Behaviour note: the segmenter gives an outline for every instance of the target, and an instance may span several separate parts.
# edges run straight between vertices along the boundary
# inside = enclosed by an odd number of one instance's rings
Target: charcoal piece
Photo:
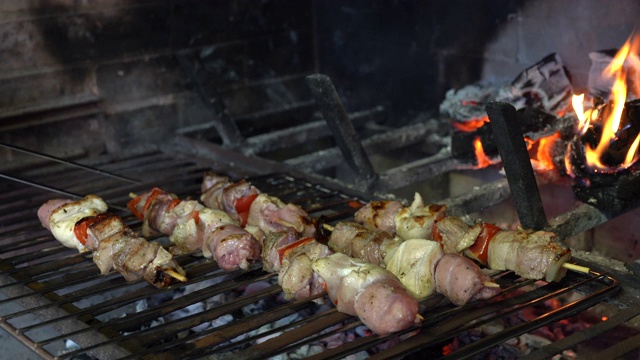
[[[499,155],[497,147],[492,135],[491,126],[484,126],[469,132],[454,129],[451,138],[451,153],[454,158],[460,160],[466,160],[473,164],[476,158],[473,142],[478,136],[480,138],[484,152],[489,157],[495,157]],[[516,111],[517,116],[516,119],[520,126],[521,132],[527,137],[534,140],[549,136],[558,131],[565,126],[565,122],[560,122],[556,116],[538,108],[527,107]]]
[[[575,178],[572,188],[576,198],[597,208],[608,217],[614,217],[634,208],[640,206],[640,163],[638,162],[626,169],[606,171],[598,171],[590,169],[585,163],[585,150],[584,145],[580,142],[574,142],[570,157],[570,161]]]
[[[558,55],[554,53],[547,56],[521,73],[509,86],[501,88],[496,92],[491,86],[478,84],[471,85],[456,91],[450,90],[439,108],[442,115],[452,121],[463,123],[481,119],[486,116],[485,105],[495,100],[501,102],[509,103],[517,109],[518,120],[521,124],[521,129],[524,135],[534,140],[551,135],[557,131],[557,118],[554,113],[568,108],[573,91],[569,78]],[[498,152],[491,134],[490,127],[486,125],[469,132],[461,131],[452,126],[452,156],[459,160],[475,161],[475,150],[473,144],[475,138],[480,137],[485,154],[490,157],[498,156]]]
[[[480,138],[483,148],[484,153],[489,157],[496,157],[498,154],[498,150],[493,139],[491,128],[490,126],[484,126],[471,132],[469,132],[454,130],[451,136],[451,149],[452,157],[459,160],[464,160],[475,165],[476,159],[474,141],[476,138]]]
[[[590,173],[583,177],[578,179],[572,187],[573,192],[579,200],[589,204],[597,208],[609,218],[611,218],[640,206],[640,170],[631,168],[614,173]]]
[[[517,111],[517,118],[520,124],[523,134],[533,140],[548,136],[558,131],[557,124],[558,126],[558,118],[554,115],[540,108],[532,107],[525,107]]]

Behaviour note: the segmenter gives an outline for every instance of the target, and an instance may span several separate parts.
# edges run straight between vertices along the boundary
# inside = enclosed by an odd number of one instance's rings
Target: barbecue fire
[[[585,160],[588,167],[595,172],[614,172],[627,169],[638,160],[638,145],[640,141],[640,135],[634,125],[633,120],[624,114],[629,104],[626,100],[631,97],[636,98],[640,95],[636,89],[631,89],[634,94],[629,94],[628,77],[631,73],[628,67],[636,66],[639,61],[637,53],[640,39],[632,36],[617,53],[601,76],[614,79],[609,102],[593,105],[584,111],[584,94],[573,96],[573,107],[578,119],[578,131],[583,140],[588,136],[588,132],[601,133],[596,147],[588,139],[584,147]],[[624,151],[624,156],[618,155],[620,151]],[[593,99],[590,103],[596,103]]]
[[[573,95],[570,103],[576,118],[575,124],[563,125],[568,107],[540,108],[540,112],[548,115],[551,120],[533,112],[527,115],[526,108],[520,108],[518,117],[522,116],[522,128],[533,168],[540,173],[555,173],[561,176],[585,178],[584,182],[589,182],[582,169],[592,174],[615,173],[629,168],[639,160],[638,149],[640,145],[640,116],[637,110],[640,106],[640,100],[632,100],[640,97],[639,82],[640,58],[637,53],[640,48],[640,38],[632,36],[622,47],[601,74],[603,81],[611,85],[610,94],[608,99],[582,94]],[[463,109],[474,115],[464,119],[455,119],[451,122],[458,145],[467,141],[472,151],[468,156],[476,162],[475,168],[483,168],[498,163],[497,153],[491,137],[491,130],[484,125],[490,125],[488,117],[481,116],[482,103],[474,100],[460,100]],[[566,139],[567,132],[563,130],[567,126],[573,128],[573,139]],[[465,93],[459,94],[481,98],[475,92]],[[455,154],[462,154],[468,151],[455,149]],[[456,113],[461,115],[468,114],[460,110]]]

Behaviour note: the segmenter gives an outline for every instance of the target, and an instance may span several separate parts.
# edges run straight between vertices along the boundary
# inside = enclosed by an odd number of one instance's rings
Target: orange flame
[[[487,157],[484,151],[480,137],[475,137],[473,143],[477,160],[478,163],[477,168],[483,168],[487,167],[492,164],[491,163],[490,159]]]
[[[573,146],[569,143],[568,142],[566,149],[564,157],[564,164],[567,175],[573,178],[575,175],[571,162],[571,155],[573,150]]]
[[[623,164],[619,165],[617,169],[602,163],[602,156],[609,148],[612,142],[616,141],[625,104],[627,97],[627,87],[626,83],[627,71],[624,66],[627,59],[633,59],[636,63],[639,58],[635,55],[638,43],[631,36],[618,52],[604,71],[604,75],[610,77],[616,77],[611,92],[611,106],[612,110],[604,121],[604,125],[602,129],[602,134],[599,143],[595,149],[588,145],[585,148],[587,165],[593,169],[598,170],[615,170],[627,168],[633,164],[638,158],[637,153],[640,136],[634,142],[630,148],[626,156]],[[584,111],[583,107],[584,95],[574,95],[572,102],[575,113],[579,120],[578,128],[580,135],[585,133],[592,119],[598,118],[598,111],[591,109]]]

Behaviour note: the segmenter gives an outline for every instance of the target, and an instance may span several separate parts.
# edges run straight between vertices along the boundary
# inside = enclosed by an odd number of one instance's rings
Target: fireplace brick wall
[[[60,156],[117,150],[148,141],[161,143],[182,127],[215,120],[197,95],[175,56],[177,52],[186,50],[209,60],[212,73],[223,75],[206,78],[206,85],[216,89],[237,117],[272,105],[264,94],[265,81],[282,78],[280,92],[298,93],[304,81],[303,76],[312,72],[314,65],[312,1],[256,1],[131,1],[111,0],[89,1],[54,0],[21,1],[13,0],[0,2],[0,140]],[[12,159],[13,154],[5,152],[2,157]],[[247,99],[253,100],[252,106],[247,106]]]

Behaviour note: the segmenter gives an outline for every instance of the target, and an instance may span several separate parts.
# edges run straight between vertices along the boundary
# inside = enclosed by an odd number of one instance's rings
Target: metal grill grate
[[[118,273],[101,276],[89,256],[63,247],[40,226],[35,211],[44,202],[59,195],[46,190],[10,180],[1,180],[0,185],[0,290],[5,296],[0,302],[0,325],[44,358],[70,359],[83,354],[106,359],[160,358],[175,359],[208,357],[212,358],[257,359],[297,351],[301,354],[337,334],[350,334],[349,341],[332,348],[324,347],[320,353],[306,352],[310,358],[341,358],[366,351],[375,359],[411,357],[415,352],[443,358],[442,347],[467,331],[555,299],[565,305],[544,311],[526,323],[508,328],[462,347],[449,354],[447,358],[470,358],[509,339],[565,318],[579,314],[619,292],[620,284],[611,276],[595,273],[584,275],[570,274],[559,284],[523,281],[509,273],[499,274],[496,279],[505,289],[501,296],[490,301],[456,308],[432,298],[424,302],[423,327],[385,337],[353,335],[361,324],[357,319],[310,300],[283,302],[275,275],[262,272],[258,264],[250,271],[224,272],[209,260],[194,256],[182,256],[177,259],[189,274],[189,282],[164,289],[156,289],[142,282],[128,284]],[[95,161],[91,165],[99,169],[142,181],[137,183],[59,164],[48,163],[19,171],[21,178],[79,195],[92,193],[103,197],[134,230],[139,230],[140,223],[128,213],[119,209],[124,208],[131,192],[141,192],[157,186],[183,197],[197,197],[202,174],[213,165],[154,151],[133,156]],[[302,206],[315,217],[323,216],[330,222],[349,218],[354,210],[348,204],[355,198],[342,191],[287,175],[253,176],[250,181],[263,191]],[[593,327],[601,328],[622,324],[640,313],[639,306],[627,297],[623,302],[630,308]],[[556,353],[590,338],[577,337],[559,347],[549,347],[540,351]],[[195,332],[194,328],[230,315],[234,321]],[[208,301],[212,305],[182,317],[172,316]],[[61,345],[67,338],[79,345],[77,350],[64,350]],[[246,309],[261,307],[264,312],[254,314]],[[256,287],[252,292],[241,292],[248,287]]]

